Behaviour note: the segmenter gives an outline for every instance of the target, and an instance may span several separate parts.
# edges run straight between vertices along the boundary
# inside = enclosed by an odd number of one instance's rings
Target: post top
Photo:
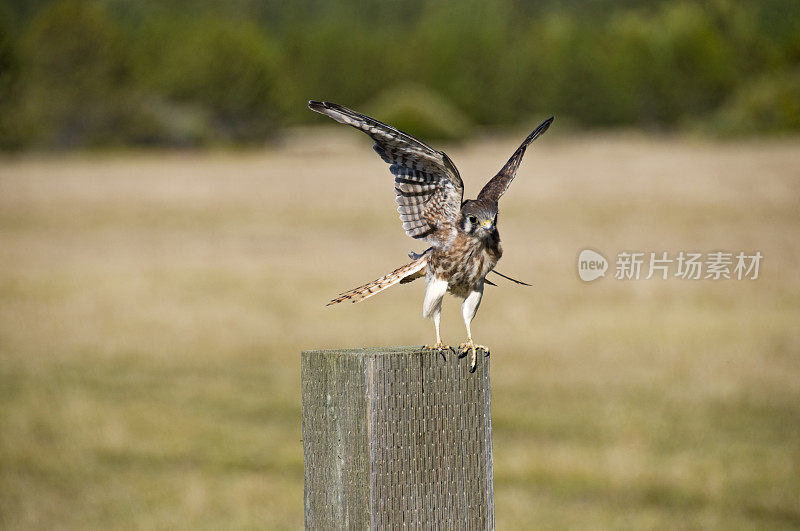
[[[425,350],[422,345],[412,345],[408,346],[395,346],[373,347],[361,347],[334,349],[316,349],[304,350],[301,354],[326,354],[345,355],[349,354],[354,355],[398,354],[405,353],[438,352],[433,350]]]

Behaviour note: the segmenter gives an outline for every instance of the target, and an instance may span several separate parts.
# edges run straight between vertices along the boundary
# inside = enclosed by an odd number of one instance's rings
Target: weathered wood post
[[[303,352],[301,357],[302,403],[302,424],[305,477],[305,523],[307,529],[381,529],[403,525],[414,528],[489,529],[494,528],[494,514],[489,357],[479,356],[477,370],[470,374],[468,361],[450,352],[426,351],[417,346]]]

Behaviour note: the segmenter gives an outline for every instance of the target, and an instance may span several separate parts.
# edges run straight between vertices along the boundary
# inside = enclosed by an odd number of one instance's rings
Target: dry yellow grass
[[[307,348],[426,343],[433,337],[433,326],[421,318],[422,284],[394,288],[360,305],[325,308],[328,297],[392,270],[422,246],[404,236],[395,217],[390,175],[363,139],[348,131],[262,153],[57,156],[0,161],[0,527],[25,529],[266,527],[295,529],[302,526],[302,465],[299,400],[299,350]],[[800,522],[800,149],[796,141],[717,144],[639,137],[561,137],[549,134],[535,145],[502,203],[500,225],[505,251],[499,270],[535,284],[529,289],[506,284],[488,289],[473,329],[477,341],[493,346],[493,372],[497,523],[499,528],[797,528]],[[587,286],[578,280],[574,264],[579,250],[589,245],[612,258],[619,250],[760,250],[765,256],[759,281],[616,281],[609,277]],[[462,171],[470,198],[513,151],[519,139],[515,135],[448,150]],[[464,333],[455,300],[447,299],[442,326],[444,341],[461,342]]]

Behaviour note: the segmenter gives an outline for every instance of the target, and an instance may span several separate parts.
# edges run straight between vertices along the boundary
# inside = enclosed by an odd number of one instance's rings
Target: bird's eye
[[[470,222],[470,223],[474,224],[477,223],[477,217],[475,216],[469,216],[468,219]]]

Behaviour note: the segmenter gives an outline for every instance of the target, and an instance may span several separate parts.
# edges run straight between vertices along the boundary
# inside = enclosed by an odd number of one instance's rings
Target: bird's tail
[[[427,255],[423,255],[412,262],[396,269],[390,273],[378,279],[343,293],[334,298],[327,304],[328,306],[349,300],[353,303],[357,303],[398,283],[406,283],[425,275],[425,269],[427,266]]]

